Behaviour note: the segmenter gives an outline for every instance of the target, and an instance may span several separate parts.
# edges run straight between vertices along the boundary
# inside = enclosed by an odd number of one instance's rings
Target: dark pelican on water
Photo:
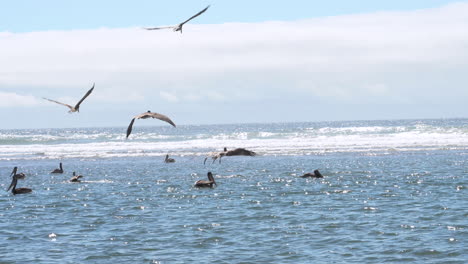
[[[65,172],[64,171],[62,165],[62,163],[59,163],[59,168],[52,171],[51,173],[57,174]]]
[[[25,178],[25,174],[23,173],[18,173],[17,175],[17,172],[18,168],[16,167],[14,167],[12,173],[9,175],[15,177],[18,179],[23,179]]]
[[[176,126],[172,120],[168,117],[164,115],[157,113],[152,112],[148,110],[147,112],[141,114],[134,117],[131,121],[127,129],[126,139],[127,138],[128,138],[132,131],[133,126],[135,119],[140,119],[155,118],[166,122],[170,124],[175,127],[177,127]]]
[[[21,179],[16,173],[13,177],[12,181],[10,185],[7,190],[8,192],[11,188],[14,195],[19,194],[29,193],[32,192],[32,189],[28,188],[19,188],[17,189],[16,187],[18,179]]]
[[[212,164],[213,163],[219,158],[219,163],[221,163],[221,158],[225,156],[255,156],[257,155],[255,152],[241,148],[237,148],[233,150],[229,150],[229,152],[226,147],[225,147],[223,152],[218,153],[213,155],[212,153],[211,157],[213,160]],[[209,156],[205,158],[204,163],[205,164],[207,159],[211,156]]]
[[[207,173],[208,181],[203,180],[199,180],[195,182],[194,187],[208,187],[212,188],[213,186],[213,184],[217,186],[217,183],[215,181],[213,176],[211,172],[209,172]]]
[[[323,178],[323,176],[319,171],[317,168],[313,173],[307,173],[299,177],[304,178]]]
[[[168,163],[174,163],[175,161],[175,159],[171,158],[170,159],[168,153],[165,158],[165,161],[163,162]]]
[[[200,11],[196,14],[191,17],[183,22],[178,24],[174,26],[165,26],[159,27],[145,28],[143,29],[150,30],[157,30],[161,29],[172,28],[175,32],[180,31],[182,34],[182,29],[183,25],[191,20],[205,12],[210,6],[208,5],[207,7]]]
[[[73,171],[73,176],[70,180],[70,182],[81,182],[79,179],[83,177],[82,175],[76,175],[75,171],[74,173]]]
[[[92,88],[88,91],[78,103],[74,106],[73,106],[63,103],[53,100],[47,98],[43,98],[43,99],[59,104],[66,106],[70,109],[68,113],[79,112],[80,105],[92,92],[94,88],[95,84],[93,84]]]
[[[233,150],[228,151],[227,148],[224,148],[225,157],[226,156],[256,156],[256,153],[252,151],[247,150],[243,148],[237,148]]]

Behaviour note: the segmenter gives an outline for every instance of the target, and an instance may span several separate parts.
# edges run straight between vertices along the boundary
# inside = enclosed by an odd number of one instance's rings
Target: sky
[[[342,0],[322,1],[231,1],[223,0],[201,1],[162,1],[150,0],[132,1],[114,0],[88,1],[19,0],[3,2],[0,11],[0,121],[0,129],[127,126],[133,116],[149,110],[167,115],[178,125],[194,124],[245,123],[436,118],[468,118],[467,88],[468,57],[468,1],[417,0],[407,1]],[[208,11],[185,25],[183,34],[169,30],[147,31],[141,27],[174,25],[182,21],[209,5]],[[80,113],[69,114],[66,107],[46,101],[44,97],[74,105],[94,83],[96,88],[80,107]],[[153,121],[146,125],[167,125]]]

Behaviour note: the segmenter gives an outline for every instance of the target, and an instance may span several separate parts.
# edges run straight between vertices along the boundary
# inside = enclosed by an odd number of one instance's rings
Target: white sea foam
[[[251,128],[243,131],[238,128],[231,132],[228,128],[218,131],[214,130],[213,133],[187,130],[182,134],[176,134],[171,131],[166,133],[151,132],[147,133],[143,132],[133,134],[129,140],[125,140],[125,136],[120,130],[98,131],[82,131],[78,133],[62,131],[53,135],[49,133],[28,133],[20,134],[0,132],[0,142],[8,142],[0,145],[0,160],[25,159],[99,158],[153,156],[161,156],[169,153],[176,156],[204,156],[213,151],[222,151],[223,147],[233,148],[240,147],[251,149],[262,155],[313,155],[337,152],[358,152],[374,155],[380,153],[391,153],[397,151],[427,151],[441,149],[468,149],[468,130],[465,125],[458,127],[441,127],[422,124],[409,126],[360,126],[305,128],[296,128],[279,129]]]

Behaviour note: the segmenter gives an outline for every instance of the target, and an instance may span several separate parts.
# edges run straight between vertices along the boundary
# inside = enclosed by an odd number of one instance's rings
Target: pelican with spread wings
[[[148,110],[147,112],[140,114],[134,117],[131,121],[127,129],[126,139],[127,138],[128,138],[132,131],[133,126],[134,122],[136,119],[140,119],[155,118],[166,122],[170,124],[175,127],[176,127],[175,123],[168,117],[164,115],[157,113],[152,112]]]
[[[143,29],[150,30],[157,30],[161,29],[172,28],[174,32],[180,31],[182,34],[182,29],[183,25],[191,20],[205,12],[210,6],[208,5],[207,7],[200,11],[196,14],[191,17],[183,22],[178,24],[174,26],[165,26],[159,27],[145,28]]]
[[[43,98],[43,99],[59,104],[66,106],[70,109],[68,113],[79,112],[80,105],[92,92],[94,88],[95,84],[94,83],[92,87],[75,106],[72,106],[68,104],[63,103],[53,100],[47,98]]]

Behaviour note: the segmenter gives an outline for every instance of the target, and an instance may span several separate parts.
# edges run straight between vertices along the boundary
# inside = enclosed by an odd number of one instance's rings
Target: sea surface
[[[92,128],[0,130],[0,263],[461,263],[468,263],[468,119],[438,119],[434,120],[407,120],[214,125],[135,127],[129,139],[125,139],[126,128]],[[252,157],[223,157],[221,162],[203,161],[210,153],[222,151],[224,147],[231,149],[241,147],[254,151],[259,155]],[[27,178],[19,181],[17,186],[33,188],[33,193],[16,195],[6,191],[11,181],[10,173],[15,165]],[[196,180],[205,179],[209,170],[216,176],[217,188],[200,189],[192,187]],[[323,179],[299,178],[303,174],[317,169],[324,175]],[[69,183],[73,171],[84,176],[81,183]],[[63,162],[64,174],[49,174]],[[163,162],[166,153],[177,161],[169,164]]]

